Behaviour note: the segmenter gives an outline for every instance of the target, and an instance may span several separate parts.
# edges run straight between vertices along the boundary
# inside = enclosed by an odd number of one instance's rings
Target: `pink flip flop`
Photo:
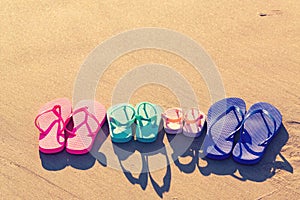
[[[68,134],[68,138],[66,144],[66,152],[73,154],[83,154],[88,153],[91,149],[95,140],[97,134],[105,121],[106,117],[106,111],[105,107],[101,104],[95,101],[89,100],[85,100],[78,103],[74,109],[74,111],[71,115],[70,120],[73,120],[73,126],[72,130],[66,130]]]
[[[40,109],[38,113],[39,113],[35,119],[35,125],[40,132],[39,141],[39,150],[44,153],[49,154],[57,153],[63,150],[65,146],[65,135],[64,131],[66,126],[66,122],[72,111],[72,106],[69,100],[65,98],[60,98],[62,99],[57,99],[50,102],[46,104]]]
[[[166,110],[162,115],[162,117],[164,121],[164,128],[166,132],[166,133],[171,134],[177,134],[182,132],[183,128],[183,116],[182,109],[178,108],[173,108]]]
[[[184,115],[184,119],[183,134],[189,137],[196,137],[200,136],[201,132],[205,122],[205,114],[198,109],[196,108],[192,108],[185,111]]]

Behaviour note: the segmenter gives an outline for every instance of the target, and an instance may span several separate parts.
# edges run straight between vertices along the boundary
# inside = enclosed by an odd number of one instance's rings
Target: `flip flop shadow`
[[[171,170],[169,161],[164,143],[163,142],[164,134],[163,130],[158,133],[158,137],[156,141],[152,143],[143,143],[136,141],[131,141],[128,143],[120,144],[122,143],[113,143],[114,152],[117,156],[122,170],[125,176],[131,184],[138,184],[144,191],[148,184],[148,175],[152,185],[158,196],[162,198],[164,192],[168,192],[170,188],[171,178]],[[162,153],[166,160],[166,172],[163,178],[163,185],[159,187],[159,185],[154,178],[151,173],[152,173],[149,167],[149,157],[154,156]],[[141,170],[137,178],[133,176],[133,172],[125,168],[123,163],[131,156],[136,152],[139,153],[142,165]]]
[[[235,162],[232,157],[224,160],[213,160],[205,157],[201,149],[201,145],[205,137],[204,133],[198,138],[196,138],[192,141],[184,136],[180,135],[175,136],[171,135],[167,135],[170,145],[174,152],[172,155],[172,158],[175,164],[182,172],[187,173],[193,173],[197,168],[202,175],[207,176],[214,174],[224,176],[228,175],[233,177],[241,181],[245,181],[247,180],[257,182],[262,182],[272,177],[276,174],[277,169],[284,170],[288,172],[293,173],[293,169],[292,165],[288,162],[280,152],[282,148],[286,143],[288,141],[289,135],[283,124],[281,126],[277,134],[270,143],[266,150],[265,154],[260,162],[254,165],[243,165]],[[179,160],[184,157],[192,157],[191,162],[184,164]],[[206,133],[206,130],[203,130],[205,134]]]
[[[90,169],[90,168],[94,166],[96,159],[98,160],[98,161],[101,165],[106,166],[106,158],[104,154],[97,151],[99,150],[101,146],[107,138],[108,134],[108,126],[105,122],[96,137],[93,147],[89,153],[81,155],[75,155],[67,153],[65,149],[63,151],[56,154],[45,154],[41,152],[39,152],[40,157],[43,168],[50,171],[58,171],[63,169],[68,166],[71,166],[77,169],[84,170]]]

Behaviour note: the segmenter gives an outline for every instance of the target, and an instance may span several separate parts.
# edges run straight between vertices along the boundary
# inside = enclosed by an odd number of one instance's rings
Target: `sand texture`
[[[300,12],[300,0],[250,0],[178,1],[173,0],[168,2],[156,0],[120,1],[113,0],[101,1],[90,0],[82,1],[64,1],[0,0],[0,148],[0,199],[174,199],[300,199]],[[149,169],[167,161],[171,164],[167,167],[147,173],[137,173],[143,166],[146,158],[142,156],[143,146],[136,145],[132,156],[118,157],[112,150],[110,138],[105,139],[104,134],[99,135],[97,141],[96,159],[92,156],[72,156],[64,152],[54,156],[43,156],[38,153],[38,131],[34,126],[33,122],[38,110],[44,103],[60,97],[66,97],[72,99],[76,77],[82,65],[90,52],[102,42],[122,32],[143,27],[155,27],[173,30],[191,38],[203,47],[215,63],[220,74],[227,98],[233,96],[243,98],[248,108],[253,104],[260,101],[269,102],[281,111],[283,118],[283,126],[270,145],[263,160],[256,166],[245,166],[237,164],[231,158],[224,161],[216,161],[199,158],[198,154],[201,138],[194,142],[184,156],[176,155],[176,147],[170,145],[169,138],[165,135],[160,139],[164,148],[156,155],[146,156]],[[169,67],[184,77],[193,89],[199,101],[199,107],[206,113],[212,103],[210,92],[203,78],[190,63],[178,55],[158,49],[140,49],[123,55],[111,63],[98,82],[95,98],[107,107],[111,106],[114,88],[122,77],[138,66],[153,63],[158,63]],[[131,92],[130,103],[135,104],[142,101],[149,101],[161,105],[164,109],[181,105],[170,88],[154,83],[149,83]],[[182,96],[188,92],[186,87],[180,85],[176,86]],[[120,160],[128,171],[123,173],[117,166]],[[176,79],[166,73],[165,78],[177,85]],[[144,78],[140,77],[132,80],[138,84]],[[107,134],[107,123],[102,130]],[[172,159],[181,156],[175,163]]]

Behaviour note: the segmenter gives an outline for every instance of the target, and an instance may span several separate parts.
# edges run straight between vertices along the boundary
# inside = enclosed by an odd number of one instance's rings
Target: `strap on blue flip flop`
[[[267,110],[263,109],[257,109],[247,114],[242,123],[242,129],[247,119],[248,119],[253,115],[259,113],[261,113],[263,119],[266,126],[268,130],[268,138],[264,141],[257,145],[260,146],[267,146],[270,141],[275,133],[276,131],[276,121],[274,118]],[[254,155],[259,156],[261,155],[261,152],[256,152],[251,149],[247,144],[252,144],[251,136],[249,134],[246,130],[243,130],[242,134],[241,132],[241,142],[245,148],[248,152]],[[264,114],[270,118],[274,123],[274,130],[273,132],[270,130],[268,125],[263,115]],[[240,152],[238,158],[241,158],[242,154],[242,147],[243,146],[239,145],[240,149],[239,148]]]
[[[228,107],[226,111],[221,114],[211,123],[210,127],[211,127],[216,123],[224,116],[226,115],[233,110],[234,111],[238,111],[238,112],[242,118],[240,122],[239,116],[237,116],[236,112],[234,112],[236,116],[236,117],[239,122],[238,126],[232,131],[226,139],[226,141],[232,141],[234,140],[234,136],[237,131],[242,127],[242,123],[244,119],[244,114],[240,108],[237,106],[233,105],[229,107]],[[214,144],[214,148],[219,152],[223,154],[227,154],[219,148],[216,144]],[[208,133],[209,137],[213,138],[212,134],[211,133],[211,129],[209,129]]]
[[[263,119],[266,126],[268,130],[268,138],[264,141],[257,145],[261,146],[265,146],[268,145],[268,144],[272,138],[276,131],[276,126],[277,126],[275,118],[266,110],[264,109],[258,109],[253,111],[248,114],[247,114],[242,123],[242,128],[244,125],[244,124],[248,118],[249,118],[253,115],[259,113],[261,113]],[[241,139],[242,143],[250,143],[251,145],[251,138],[248,132],[243,131],[241,135]],[[274,129],[275,130],[271,131],[265,119],[263,114],[264,114],[272,120],[274,124]]]
[[[226,139],[228,141],[232,141],[234,137],[234,134],[241,128],[243,123],[242,123],[244,119],[244,114],[238,106],[233,105],[229,107],[226,111],[221,114],[216,118],[215,119],[211,124],[210,127],[211,127],[216,123],[224,116],[233,110],[239,112],[242,118],[242,120],[240,121],[238,116],[237,116],[236,112],[234,112],[238,121],[240,122],[237,127],[236,127],[234,131],[232,131]],[[209,134],[212,139],[212,136],[210,132],[211,132],[211,128],[210,131],[208,132],[208,136]]]

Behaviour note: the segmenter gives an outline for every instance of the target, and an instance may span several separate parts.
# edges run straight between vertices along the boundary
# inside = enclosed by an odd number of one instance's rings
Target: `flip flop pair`
[[[282,122],[282,117],[279,111],[272,105],[268,103],[262,102],[257,103],[251,106],[246,113],[246,104],[241,98],[226,98],[212,105],[208,112],[207,119],[207,133],[202,147],[207,158],[220,160],[228,158],[232,154],[234,160],[242,164],[255,164],[261,160],[267,147],[278,131]],[[235,144],[234,140],[237,133],[241,133],[239,139]]]
[[[162,114],[162,118],[164,119],[164,128],[167,134],[177,134],[182,133],[187,136],[190,137],[196,137],[200,136],[203,127],[205,123],[205,114],[198,109],[196,108],[191,108],[184,112],[183,112],[181,108],[171,108],[167,110]]]
[[[44,153],[49,154],[57,153],[66,148],[66,152],[73,154],[84,154],[90,152],[97,134],[105,121],[106,111],[104,106],[96,101],[86,100],[80,101],[73,109],[71,102],[65,98],[57,99],[46,104],[40,109],[35,121],[35,125],[40,132],[39,141],[39,150]]]
[[[133,139],[134,135],[134,127],[136,128],[135,131],[136,140],[146,143],[154,142],[157,139],[158,131],[161,119],[161,108],[154,104],[147,102],[141,102],[134,107],[130,104],[119,104],[112,107],[108,109],[107,115],[107,119],[109,123],[110,135],[113,142],[119,143],[123,143],[128,142]]]

